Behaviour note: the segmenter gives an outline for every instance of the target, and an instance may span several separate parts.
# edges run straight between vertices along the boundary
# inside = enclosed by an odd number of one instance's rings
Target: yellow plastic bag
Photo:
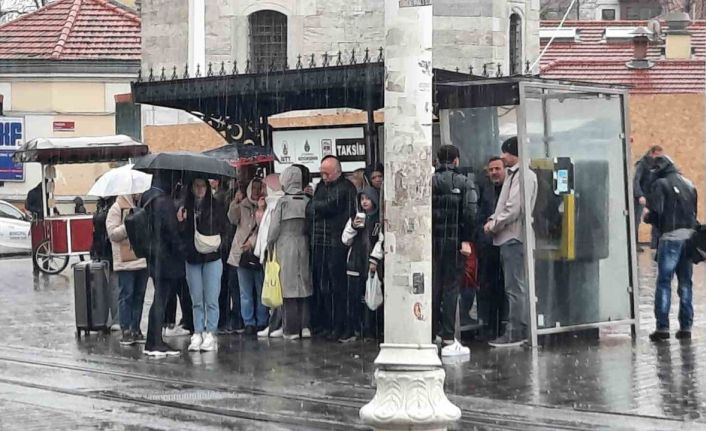
[[[264,284],[262,294],[262,304],[270,308],[278,308],[282,306],[283,302],[282,290],[280,278],[280,266],[276,258],[276,253],[275,250],[266,262]]]

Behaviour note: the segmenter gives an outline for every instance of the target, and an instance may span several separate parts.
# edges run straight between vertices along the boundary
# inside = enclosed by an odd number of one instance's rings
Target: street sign
[[[24,118],[16,117],[0,117],[0,181],[16,182],[20,182],[24,181],[24,165],[21,163],[17,163],[12,160],[12,156],[16,150],[25,143],[25,135]]]
[[[73,121],[54,121],[53,124],[53,131],[56,132],[71,132],[75,131],[75,122]]]

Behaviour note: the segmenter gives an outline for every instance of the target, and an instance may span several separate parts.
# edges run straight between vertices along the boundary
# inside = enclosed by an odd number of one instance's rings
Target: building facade
[[[200,73],[205,74],[209,63],[219,66],[222,61],[232,67],[232,62],[237,60],[240,71],[245,69],[249,60],[251,70],[264,70],[268,68],[295,67],[301,54],[305,67],[310,61],[305,57],[314,54],[319,64],[324,53],[336,60],[339,50],[345,62],[355,55],[358,61],[363,60],[365,48],[370,49],[370,55],[377,57],[377,49],[384,45],[384,3],[378,0],[193,0],[178,2],[167,0],[143,0],[141,4],[143,47],[143,73],[151,69],[159,73],[163,66],[170,75],[176,65],[181,74],[187,64],[191,65],[190,75],[195,75],[195,65],[199,64]],[[524,72],[523,64],[537,58],[539,46],[539,0],[434,0],[434,67],[466,71],[472,66],[475,73],[481,73],[483,66],[495,75],[499,68],[504,75]]]
[[[646,20],[666,15],[671,12],[685,12],[695,19],[705,19],[706,8],[702,0],[577,0],[569,13],[569,19],[576,20]],[[573,0],[541,0],[541,18],[549,20],[562,19]]]
[[[140,18],[133,8],[134,2],[122,3],[110,0],[56,0],[45,7],[0,26],[0,92],[3,114],[7,117],[22,118],[24,123],[23,142],[40,137],[70,137],[111,135],[115,133],[115,95],[130,92],[130,82],[136,80],[140,63]],[[84,196],[97,177],[108,168],[105,164],[67,165],[57,167],[56,194],[60,202],[63,195],[68,202],[76,195]],[[0,198],[22,203],[27,192],[42,180],[39,164],[31,163],[24,166],[24,177],[22,181],[5,181],[0,183]]]

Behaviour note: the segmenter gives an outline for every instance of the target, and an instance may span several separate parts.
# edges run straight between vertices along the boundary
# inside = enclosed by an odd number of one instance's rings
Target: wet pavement
[[[57,276],[33,276],[30,259],[0,259],[0,324],[4,334],[0,357],[0,429],[244,429],[249,430],[368,429],[359,422],[358,410],[374,393],[372,374],[377,345],[361,343],[343,345],[317,340],[295,341],[249,339],[237,335],[219,336],[219,351],[206,353],[185,353],[181,357],[155,360],[144,357],[139,347],[124,348],[118,344],[118,334],[94,334],[79,341],[75,337],[71,270]],[[655,268],[648,252],[640,255],[641,300],[639,337],[633,341],[628,329],[604,330],[600,340],[565,340],[535,349],[492,350],[479,343],[471,345],[471,361],[447,366],[446,390],[453,402],[463,409],[463,419],[454,429],[539,429],[706,429],[706,303],[703,267],[696,267],[694,279],[695,317],[694,340],[683,344],[674,339],[656,346],[647,340],[647,333],[653,328],[652,301]],[[176,337],[169,341],[185,351],[189,337]]]

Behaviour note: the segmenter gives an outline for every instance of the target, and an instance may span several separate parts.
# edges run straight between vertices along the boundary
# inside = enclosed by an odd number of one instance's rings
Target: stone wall
[[[341,50],[346,61],[354,48],[360,61],[365,48],[371,49],[371,55],[377,57],[377,49],[384,44],[384,10],[382,0],[269,0],[265,2],[257,0],[207,0],[206,5],[206,61],[219,66],[222,61],[232,66],[232,61],[237,59],[241,72],[248,57],[248,15],[263,9],[272,9],[288,16],[288,62],[291,68],[296,64],[298,55],[309,55],[315,52],[319,65],[323,53],[335,54]],[[508,46],[509,18],[512,13],[519,13],[523,19],[524,60],[532,61],[539,53],[539,0],[434,0],[434,67],[467,71],[471,64],[478,74],[486,62],[494,73],[499,63],[506,75],[509,59]],[[153,66],[156,74],[164,65],[171,77],[171,66],[177,65],[181,74],[187,61],[188,45],[188,1],[142,0],[143,35],[143,72]]]

